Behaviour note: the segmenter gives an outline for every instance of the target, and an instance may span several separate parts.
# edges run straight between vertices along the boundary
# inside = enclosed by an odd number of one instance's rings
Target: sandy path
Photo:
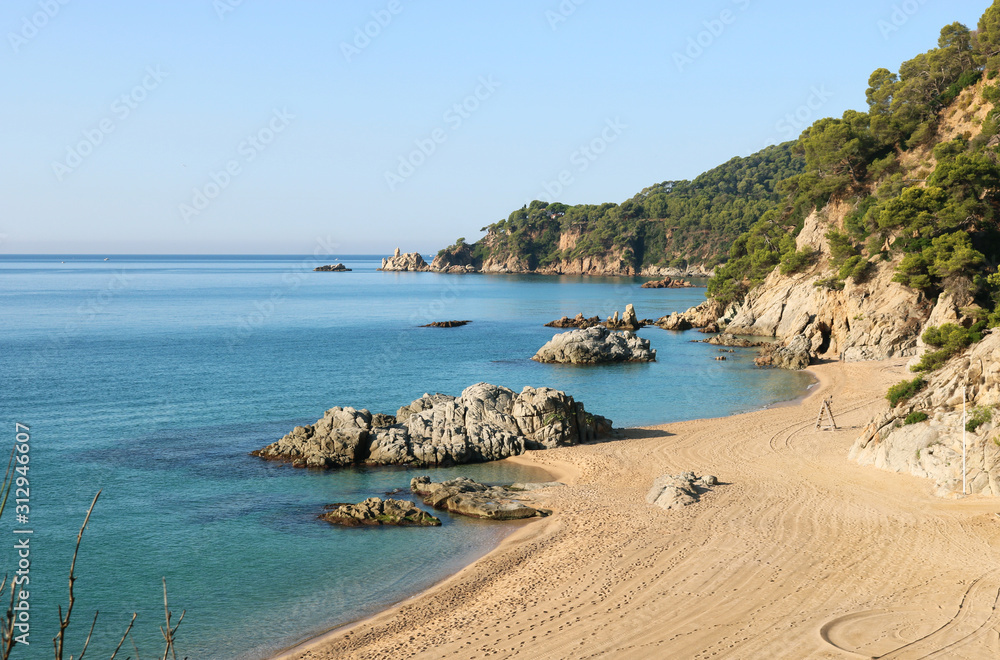
[[[815,366],[820,385],[803,403],[734,417],[631,430],[627,440],[533,453],[525,459],[558,472],[570,484],[538,498],[557,515],[524,527],[491,554],[417,598],[287,656],[302,659],[363,658],[759,658],[1000,658],[1000,501],[975,497],[954,501],[933,497],[929,481],[851,465],[845,457],[859,430],[884,404],[885,389],[906,375],[901,361]],[[695,505],[669,512],[645,505],[644,496],[655,476],[687,470],[717,475],[722,483]],[[832,393],[840,431],[819,431],[814,428],[820,400]]]

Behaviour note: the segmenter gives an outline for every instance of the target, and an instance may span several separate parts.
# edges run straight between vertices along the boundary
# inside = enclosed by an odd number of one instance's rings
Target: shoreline
[[[452,582],[490,556],[503,553],[508,545],[520,542],[519,536],[526,529],[551,520],[559,511],[554,509],[552,516],[525,522],[505,536],[500,543],[482,556],[423,590],[401,600],[391,604],[374,614],[341,624],[319,633],[269,656],[267,660],[290,660],[303,657],[303,653],[319,649],[326,643],[356,628],[390,617],[401,608],[446,587]],[[580,471],[572,463],[561,461],[542,463],[538,460],[538,455],[550,450],[538,450],[507,458],[500,461],[522,466],[547,473],[549,481],[559,481],[572,486],[580,476]],[[717,419],[731,419],[756,412],[799,405],[815,393],[822,383],[814,372],[808,370],[813,379],[796,398],[764,405],[760,408],[731,414],[723,417],[685,420],[689,423]],[[668,422],[661,424],[625,428],[625,433],[637,432],[683,422]],[[620,438],[598,443],[621,442]]]
[[[510,539],[527,528],[552,519],[552,515],[543,518],[530,519],[526,521],[507,521],[503,523],[515,527],[501,539],[500,543],[475,560],[428,587],[410,596],[391,604],[374,614],[351,621],[319,633],[267,657],[267,660],[289,660],[296,657],[301,653],[322,645],[327,640],[334,639],[339,635],[356,627],[376,620],[384,615],[441,587],[488,556],[501,550]],[[518,465],[548,474],[548,481],[560,481],[566,483],[578,475],[570,465],[550,466],[541,466],[524,454],[497,461]]]
[[[882,656],[910,643],[930,652],[961,642],[966,657],[998,657],[1000,614],[990,600],[1000,597],[1000,526],[996,522],[1000,501],[976,496],[957,501],[934,497],[930,481],[849,463],[846,451],[873,414],[886,406],[883,392],[903,374],[905,359],[873,363],[833,363],[809,367],[818,382],[799,403],[727,417],[629,429],[624,439],[530,453],[517,458],[535,467],[556,471],[567,485],[537,496],[555,515],[522,526],[482,558],[425,591],[370,618],[337,628],[275,657],[307,660],[388,657],[669,657],[715,657],[738,658]],[[683,510],[665,511],[645,504],[644,495],[654,477],[686,470],[717,475],[722,483]],[[839,430],[815,430],[816,405],[833,394]],[[974,635],[949,621],[970,620],[980,627]]]

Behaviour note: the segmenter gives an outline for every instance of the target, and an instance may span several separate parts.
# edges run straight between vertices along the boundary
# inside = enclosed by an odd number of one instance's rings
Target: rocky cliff
[[[969,492],[1000,496],[1000,434],[993,419],[993,411],[1000,402],[1000,332],[994,332],[926,378],[926,386],[913,396],[876,417],[864,430],[851,449],[850,458],[862,464],[897,472],[908,473],[933,480],[942,494],[962,491],[962,443],[964,429],[967,446],[967,476]],[[963,423],[963,388],[967,399],[966,423]]]
[[[797,249],[811,247],[819,251],[816,265],[803,272],[785,275],[777,268],[739,304],[725,310],[720,320],[728,333],[772,337],[788,342],[798,335],[806,335],[814,353],[849,361],[876,360],[916,354],[918,338],[932,311],[932,306],[923,293],[892,281],[900,256],[891,261],[875,263],[862,282],[848,276],[842,290],[821,285],[830,274],[829,247],[823,236],[831,226],[836,227],[848,210],[845,206],[833,206],[824,213],[816,212],[810,214],[796,240]]]

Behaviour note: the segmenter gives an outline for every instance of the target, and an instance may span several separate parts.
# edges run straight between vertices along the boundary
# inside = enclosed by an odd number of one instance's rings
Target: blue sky
[[[694,177],[708,168],[792,137],[817,118],[863,108],[867,77],[878,66],[896,69],[900,62],[935,46],[940,27],[957,20],[973,28],[989,2],[849,0],[821,3],[722,0],[685,2],[571,0],[487,2],[380,1],[168,0],[151,1],[7,0],[0,7],[0,125],[0,253],[307,253],[332,241],[340,253],[384,253],[395,247],[432,253],[460,236],[475,240],[480,228],[538,197],[573,203],[621,202],[653,182]]]

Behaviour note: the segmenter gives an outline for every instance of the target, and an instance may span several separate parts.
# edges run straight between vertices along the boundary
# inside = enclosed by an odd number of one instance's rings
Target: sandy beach
[[[697,659],[720,658],[1000,658],[1000,500],[985,497],[937,498],[929,481],[848,463],[847,452],[862,427],[882,408],[887,387],[907,376],[903,360],[875,363],[830,363],[810,368],[820,382],[801,402],[737,416],[628,430],[626,439],[528,454],[518,460],[547,469],[568,485],[536,496],[537,504],[555,510],[555,515],[524,526],[484,558],[422,594],[374,617],[314,640],[280,657],[311,660],[357,658],[660,658]],[[663,511],[644,502],[654,477],[688,471],[716,475],[722,483],[695,504],[678,511]],[[814,428],[822,399],[831,395],[840,431]]]

